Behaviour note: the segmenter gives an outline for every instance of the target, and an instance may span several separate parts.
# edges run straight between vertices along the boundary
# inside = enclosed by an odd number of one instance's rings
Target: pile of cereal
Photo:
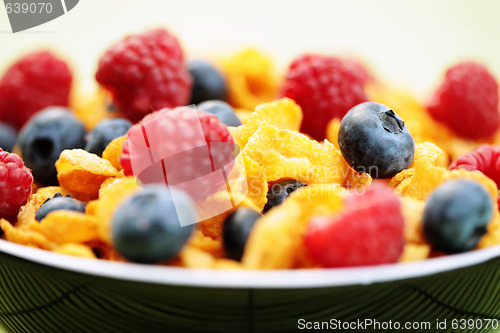
[[[383,85],[357,60],[307,53],[296,58],[283,76],[279,76],[271,58],[254,49],[247,49],[214,63],[195,59],[186,60],[178,39],[162,28],[128,36],[107,49],[99,60],[95,77],[100,89],[91,96],[81,96],[72,85],[72,73],[66,62],[47,51],[29,54],[11,65],[0,79],[0,234],[4,240],[58,253],[90,258],[197,268],[232,269],[281,269],[360,266],[421,260],[500,244],[499,190],[500,180],[500,119],[497,81],[483,64],[464,62],[451,67],[429,102],[421,103],[409,93]]]

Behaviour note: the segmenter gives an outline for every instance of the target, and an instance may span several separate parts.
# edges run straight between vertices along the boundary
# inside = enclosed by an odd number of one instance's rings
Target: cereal
[[[438,165],[442,165],[441,153],[437,150],[435,146],[431,144],[421,144],[417,146],[415,157],[413,162],[409,169],[404,170],[393,177],[390,182],[390,185],[395,188],[396,192],[404,196],[409,196],[419,200],[425,200],[427,196],[440,184],[449,179],[464,178],[478,181],[484,185],[490,192],[496,204],[496,198],[498,195],[498,191],[494,182],[483,174],[479,172],[471,172],[463,169],[453,170],[449,170]],[[431,151],[429,147],[433,147]]]
[[[243,266],[239,262],[229,259],[216,259],[213,264],[212,268],[214,269],[231,270],[238,270],[243,269]]]
[[[427,244],[417,244],[409,243],[405,245],[403,252],[399,260],[399,262],[409,262],[422,260],[427,259],[430,255],[431,249],[429,245]]]
[[[99,237],[99,239],[108,244],[112,244],[111,239],[110,225],[112,217],[117,206],[125,199],[139,189],[139,187],[133,177],[125,177],[121,178],[115,178],[99,191],[99,199],[89,202],[85,213],[92,216],[97,219],[97,230]]]
[[[6,240],[19,244],[38,248],[47,250],[51,250],[55,248],[56,244],[48,239],[42,234],[36,231],[29,229],[29,225],[17,227],[12,226],[11,223],[1,218],[0,223],[0,228],[3,230]]]
[[[234,197],[226,191],[221,191],[212,195],[197,206],[198,216],[211,216],[198,223],[198,227],[205,236],[220,240],[222,236],[222,226],[227,216],[233,212],[236,209],[240,207],[247,207],[256,210],[258,210],[250,199],[239,192]],[[232,205],[232,202],[238,202],[238,204]]]
[[[106,178],[116,176],[118,172],[115,168],[109,161],[98,156],[79,149],[66,150],[61,153],[60,157],[56,163],[57,175],[60,184],[71,194],[78,199],[83,198],[83,201],[97,198],[100,186]]]
[[[111,141],[105,149],[102,154],[102,157],[110,162],[116,169],[116,170],[120,171],[123,169],[121,165],[119,160],[120,156],[122,153],[122,147],[127,138],[127,136],[121,136]]]
[[[180,255],[180,259],[181,263],[184,267],[197,268],[211,268],[214,263],[214,258],[208,253],[194,247],[186,246],[181,250]]]
[[[281,269],[311,266],[305,256],[303,246],[303,235],[310,216],[330,214],[340,210],[342,206],[342,196],[345,191],[339,185],[311,185],[297,190],[281,205],[274,208],[258,220],[248,239],[242,261],[244,267],[254,269]]]
[[[248,199],[252,201],[258,211],[261,211],[264,207],[267,201],[266,197],[268,190],[268,183],[267,183],[263,167],[249,157],[245,156],[244,159],[245,172],[246,176],[248,193]]]
[[[236,128],[230,128],[231,133],[235,139],[235,143],[242,149],[243,149],[252,135],[259,129],[262,124],[267,124],[276,126],[277,128],[298,131],[303,117],[301,108],[292,99],[284,98],[275,101],[258,105],[250,116],[245,125],[240,126]]]
[[[80,243],[95,240],[98,238],[97,230],[98,222],[95,217],[77,212],[64,210],[59,210],[48,213],[46,217],[42,219],[40,223],[34,222],[27,226],[31,229],[37,231],[44,235],[47,239],[57,244],[72,243]]]
[[[91,96],[77,96],[72,99],[72,107],[75,111],[75,115],[82,121],[87,131],[91,130],[102,120],[114,116],[109,106],[111,100],[108,94],[105,90],[100,89]]]
[[[54,249],[53,251],[57,253],[75,256],[94,259],[96,258],[96,256],[90,247],[83,245],[79,243],[65,243]]]
[[[303,135],[294,131],[288,130],[281,130],[272,125],[262,124],[259,130],[254,133],[243,150],[242,154],[251,158],[264,168],[265,177],[268,182],[278,180],[284,178],[292,178],[308,184],[324,184],[333,183],[342,184],[347,176],[350,167],[347,165],[340,152],[334,145],[326,141],[322,144],[310,139]]]
[[[331,120],[327,126],[327,132],[326,136],[329,142],[333,143],[337,149],[339,148],[338,143],[338,132],[340,127],[341,119],[335,118]]]
[[[188,245],[193,248],[196,248],[202,251],[206,252],[210,254],[215,258],[224,258],[224,251],[221,240],[220,238],[216,239],[212,238],[213,237],[206,236],[199,230],[195,230],[192,235]]]
[[[271,58],[254,49],[247,49],[237,53],[223,62],[223,65],[228,87],[229,98],[229,102],[237,108],[243,108],[252,109],[258,104],[272,100],[277,94],[277,81],[274,67]]]

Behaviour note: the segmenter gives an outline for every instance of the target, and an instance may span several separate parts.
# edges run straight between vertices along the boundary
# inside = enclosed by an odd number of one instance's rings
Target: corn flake
[[[53,251],[57,253],[68,255],[76,256],[80,257],[96,259],[96,257],[92,249],[89,247],[85,245],[77,243],[65,243],[54,249]]]
[[[253,269],[285,269],[301,267],[311,267],[312,265],[306,257],[303,242],[303,237],[311,216],[331,214],[340,210],[343,204],[342,199],[346,190],[336,185],[312,185],[295,190],[282,204],[273,208],[257,221],[249,237],[242,260],[243,267]]]
[[[122,147],[124,142],[126,141],[127,137],[126,135],[119,137],[111,141],[105,149],[102,154],[102,157],[107,160],[119,171],[123,169],[121,165],[119,160],[120,156],[122,153]]]
[[[64,150],[61,154],[55,165],[57,170],[57,175],[60,185],[76,198],[93,199],[97,198],[99,189],[101,185],[106,178],[116,176],[118,172],[115,168],[109,161],[98,156],[87,152],[81,149],[75,149],[71,150]]]
[[[288,178],[296,179],[307,184],[328,183],[332,183],[343,184],[349,172],[349,167],[343,158],[339,150],[333,145],[327,141],[322,144],[308,138],[300,133],[288,130],[281,130],[272,125],[262,124],[260,128],[250,139],[242,152],[243,155],[251,158],[264,168],[265,177],[268,182]]]
[[[41,223],[35,222],[29,225],[30,229],[37,231],[44,235],[49,240],[58,244],[69,243],[80,243],[95,240],[98,238],[97,231],[97,218],[79,212],[64,210],[57,210],[48,213],[46,217],[39,222]]]
[[[46,236],[41,233],[31,229],[27,226],[17,227],[12,226],[12,224],[6,220],[0,218],[0,227],[3,231],[6,240],[15,243],[47,250],[52,250],[56,245],[55,243],[49,240]]]
[[[223,70],[225,74],[228,87],[229,100],[230,104],[238,108],[243,108],[252,109],[257,105],[274,99],[277,94],[278,82],[275,71],[271,58],[261,53],[255,49],[246,49],[228,58],[223,61]]]
[[[122,201],[140,189],[133,177],[124,177],[120,178],[115,178],[99,191],[99,199],[89,202],[87,206],[86,213],[96,218],[98,222],[97,230],[100,240],[107,244],[111,244],[111,220],[114,212]]]
[[[299,131],[303,116],[300,106],[291,99],[287,98],[283,98],[271,102],[258,105],[247,121],[246,124],[238,127],[229,129],[235,140],[235,143],[242,149],[243,149],[252,135],[259,129],[262,124],[266,124],[273,125],[280,129],[286,129],[295,131]]]
[[[402,253],[399,259],[399,262],[409,262],[423,260],[429,258],[431,251],[431,247],[427,244],[419,244],[407,243],[404,248]]]

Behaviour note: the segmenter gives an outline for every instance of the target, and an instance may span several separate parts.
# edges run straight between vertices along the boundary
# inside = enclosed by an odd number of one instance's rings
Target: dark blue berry
[[[117,209],[112,221],[112,237],[115,248],[126,259],[134,262],[145,263],[155,263],[171,259],[176,256],[188,240],[193,230],[196,219],[195,207],[189,196],[183,192],[175,189],[157,185],[147,187],[124,201]]]
[[[224,79],[217,69],[207,62],[199,60],[189,60],[187,64],[188,70],[193,80],[190,104],[197,104],[209,100],[225,100],[227,97],[227,87]]]
[[[204,112],[213,114],[217,116],[221,123],[225,124],[227,126],[238,126],[242,124],[236,114],[234,109],[230,105],[223,101],[217,100],[209,100],[197,105],[197,109]]]
[[[16,142],[17,134],[16,130],[12,127],[9,125],[2,123],[0,123],[0,148],[4,150],[5,151],[12,152],[12,150]]]
[[[238,261],[240,261],[243,255],[245,246],[249,235],[257,219],[262,216],[259,212],[253,210],[245,207],[242,207],[230,214],[226,219],[223,226],[222,235],[224,248],[228,258]]]
[[[53,211],[60,210],[67,210],[85,213],[86,204],[83,202],[75,199],[70,196],[63,197],[59,192],[51,199],[47,199],[38,209],[35,216],[36,220],[39,221],[46,217],[47,214]]]
[[[283,203],[288,196],[297,189],[307,185],[297,180],[292,179],[288,179],[274,184],[270,187],[267,196],[267,202],[262,212],[265,213],[270,209]]]
[[[430,245],[436,250],[447,253],[457,253],[467,251],[476,247],[480,239],[487,231],[487,226],[493,215],[493,205],[492,200],[488,192],[483,186],[476,182],[469,180],[450,180],[441,185],[428,197],[423,216],[423,229],[425,237]]]
[[[368,173],[374,178],[390,178],[399,172],[409,167],[414,157],[415,143],[404,122],[394,111],[382,104],[373,102],[365,102],[354,107],[345,115],[341,122],[338,135],[338,143],[343,156],[352,168],[358,172]]]
[[[86,138],[87,142],[85,148],[88,152],[93,153],[99,156],[102,156],[102,153],[109,143],[113,140],[117,138],[126,134],[128,130],[133,124],[128,120],[120,118],[113,118],[109,119],[101,120],[93,130],[88,133]]]
[[[18,137],[17,145],[19,145],[25,165],[32,170],[35,180],[45,186],[54,185],[58,185],[55,163],[58,159],[61,152],[66,149],[72,149],[83,148],[85,145],[84,137],[85,133],[84,125],[76,118],[70,110],[60,107],[50,107],[34,115],[22,129]]]

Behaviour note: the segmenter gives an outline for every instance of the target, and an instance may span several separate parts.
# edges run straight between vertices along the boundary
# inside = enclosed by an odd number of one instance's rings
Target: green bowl
[[[500,246],[413,263],[342,269],[263,271],[231,271],[192,269],[101,261],[67,256],[18,245],[0,239],[0,325],[8,332],[239,332],[292,332],[321,327],[336,331],[349,326],[351,331],[368,332],[403,332],[495,332],[500,328]]]

